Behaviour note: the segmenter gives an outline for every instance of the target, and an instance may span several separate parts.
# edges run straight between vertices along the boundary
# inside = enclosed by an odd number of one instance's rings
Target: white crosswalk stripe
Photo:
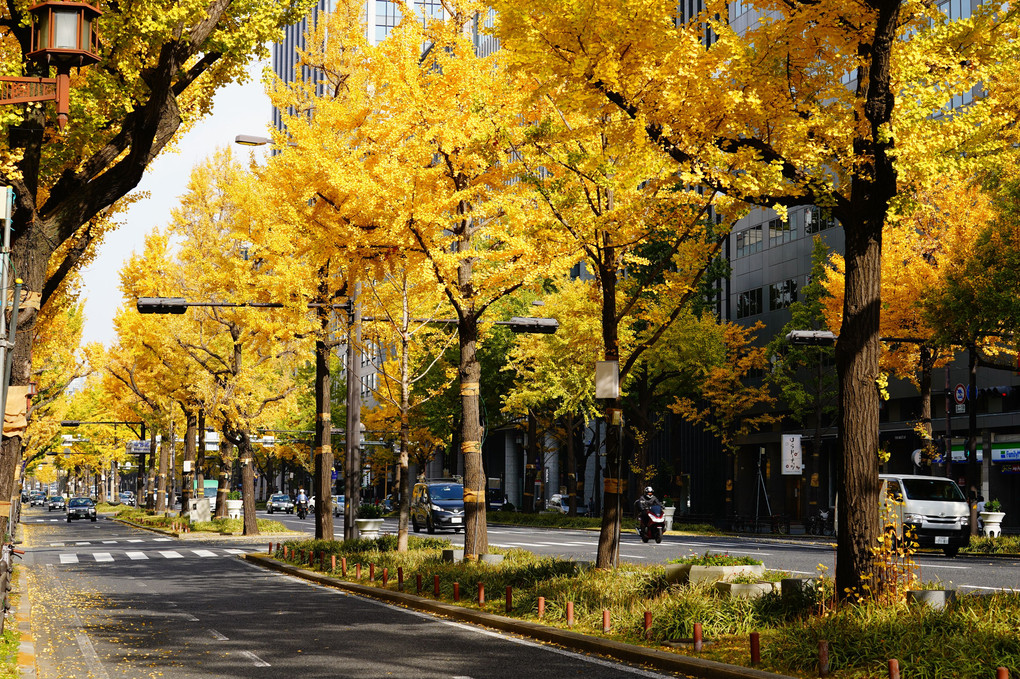
[[[78,556],[75,554],[60,554],[60,560],[61,564],[73,564],[79,562]]]
[[[159,553],[168,559],[172,559],[183,558],[183,555],[175,551],[160,551]]]
[[[94,553],[93,556],[96,562],[112,562],[114,559],[110,553]]]
[[[136,550],[120,552],[97,552],[85,553],[98,563],[107,563],[116,561],[125,557],[129,560],[134,561],[150,560],[158,555],[166,559],[181,559],[191,556],[206,558],[226,557],[248,553],[249,550],[233,548],[220,548],[215,550],[211,549],[192,549],[184,552],[173,550],[157,550],[153,552],[145,552]],[[73,553],[62,553],[58,555],[61,564],[75,564],[80,563],[80,555]]]
[[[148,556],[144,552],[136,551],[131,551],[125,553],[128,558],[132,560],[147,560]]]
[[[219,556],[211,550],[201,549],[199,550],[191,550],[195,555],[202,557],[214,557]]]

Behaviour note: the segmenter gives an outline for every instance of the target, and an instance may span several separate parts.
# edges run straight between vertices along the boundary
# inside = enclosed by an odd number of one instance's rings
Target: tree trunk
[[[573,412],[568,412],[564,417],[566,434],[565,438],[566,450],[566,483],[568,499],[569,516],[577,516],[577,508],[578,504],[577,491],[577,469],[575,447],[575,420]]]
[[[967,497],[970,508],[970,531],[972,536],[977,536],[977,496],[979,491],[981,471],[977,458],[977,352],[975,344],[971,342],[968,346],[968,397],[967,401],[968,423],[967,468]]]
[[[205,436],[205,412],[203,407],[198,410],[197,431],[197,444],[195,464],[195,486],[198,499],[205,498],[204,484],[205,480],[205,465],[206,463],[205,450],[206,441]]]
[[[155,485],[157,462],[159,455],[156,439],[157,434],[155,426],[153,427],[150,436],[150,451],[148,457],[148,465],[146,471],[146,483],[145,496],[146,508],[150,511],[155,511],[156,500]]]
[[[331,415],[331,377],[329,369],[329,348],[324,338],[329,326],[329,310],[321,306],[317,311],[320,322],[320,337],[315,344],[315,389],[316,417],[314,439],[314,493],[317,499],[315,507],[315,538],[332,540],[334,531],[332,507],[332,473],[334,465],[334,458],[331,445],[332,426]]]
[[[408,544],[409,512],[411,486],[409,476],[409,449],[410,427],[409,421],[410,407],[409,344],[408,332],[410,320],[408,297],[406,293],[406,277],[402,300],[402,329],[400,351],[400,384],[401,388],[400,415],[400,447],[398,463],[398,498],[399,502],[398,521],[398,552],[407,552]]]
[[[219,445],[219,465],[217,489],[216,507],[215,518],[227,518],[226,500],[231,487],[231,472],[233,460],[233,446],[227,439],[226,435],[221,430],[221,435]]]
[[[486,513],[486,482],[481,451],[482,429],[480,415],[480,395],[479,390],[481,369],[476,354],[478,332],[477,319],[471,311],[459,318],[460,365],[459,370],[462,415],[461,428],[461,449],[464,460],[464,483],[465,527],[464,560],[474,561],[488,552]],[[470,269],[470,264],[462,264],[462,272],[466,265]]]
[[[181,515],[185,515],[190,507],[190,501],[195,495],[193,479],[195,475],[194,467],[196,455],[196,439],[198,424],[197,414],[194,409],[184,409],[186,421],[186,426],[183,457],[181,498]],[[189,462],[192,467],[192,472],[184,472],[183,469],[189,466]]]
[[[159,448],[158,472],[156,479],[156,496],[155,509],[156,513],[162,513],[166,511],[168,507],[167,498],[167,478],[169,462],[171,458],[171,441],[164,437]]]
[[[245,431],[238,436],[238,446],[241,465],[243,528],[243,534],[247,536],[259,535],[257,520],[255,501],[254,472],[253,455],[251,444],[250,434]]]

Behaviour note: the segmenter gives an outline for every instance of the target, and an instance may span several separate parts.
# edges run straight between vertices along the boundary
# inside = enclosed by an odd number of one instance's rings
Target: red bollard
[[[1004,667],[998,667],[996,673],[996,679],[1009,679],[1009,670]]]
[[[460,599],[460,590],[458,582],[453,582],[453,600],[458,603]]]
[[[693,632],[694,636],[693,641],[693,647],[695,652],[701,652],[703,643],[702,632],[702,623],[694,623],[694,628]]]
[[[754,666],[760,664],[760,644],[759,633],[753,631],[750,635],[750,657],[751,665]]]
[[[539,596],[537,602],[537,615],[538,619],[542,619],[544,615],[545,601],[544,597]]]
[[[388,578],[388,568],[384,567],[382,573],[382,585],[384,588],[387,586]]]
[[[402,567],[398,567],[398,590],[402,592],[404,588],[403,583],[403,574]]]
[[[480,580],[478,583],[478,606],[484,606],[485,600],[484,584]]]
[[[359,562],[356,566],[356,579],[360,580],[361,578],[361,563]]]
[[[888,662],[889,679],[900,679],[900,674],[898,660],[896,659],[889,659]]]
[[[375,565],[374,563],[370,563],[369,568],[369,577],[370,581],[374,581],[375,577]]]
[[[336,555],[331,555],[331,572],[335,572],[336,570]]]
[[[568,627],[572,627],[574,624],[574,604],[572,601],[568,601],[566,605],[566,619]]]
[[[273,552],[273,544],[271,541],[269,544],[268,550],[268,554],[270,554],[270,556]]]
[[[828,641],[824,640],[819,640],[818,645],[819,667],[819,676],[829,676],[829,654]]]
[[[341,560],[341,566],[342,576],[345,577],[347,576],[347,564],[346,557],[342,557]]]
[[[646,639],[651,639],[652,621],[652,613],[649,611],[644,611],[644,633]]]
[[[422,576],[419,572],[416,576],[416,594],[421,595],[422,589]]]
[[[434,577],[434,596],[438,598],[440,595],[440,578],[437,574]]]
[[[511,613],[513,609],[512,598],[512,586],[508,585],[507,584],[505,594],[505,611],[507,614]]]
[[[610,612],[608,609],[604,609],[602,613],[602,629],[603,633],[608,633],[611,631]]]

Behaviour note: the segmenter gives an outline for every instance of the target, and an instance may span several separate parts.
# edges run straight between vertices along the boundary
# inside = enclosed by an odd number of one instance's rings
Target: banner
[[[782,435],[782,475],[800,475],[803,471],[801,442],[802,436],[799,434]]]

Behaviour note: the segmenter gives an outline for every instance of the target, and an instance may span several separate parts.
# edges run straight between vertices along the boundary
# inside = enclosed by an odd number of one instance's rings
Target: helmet
[[[644,494],[649,495],[653,494],[653,488],[650,486],[648,486],[644,488]]]

